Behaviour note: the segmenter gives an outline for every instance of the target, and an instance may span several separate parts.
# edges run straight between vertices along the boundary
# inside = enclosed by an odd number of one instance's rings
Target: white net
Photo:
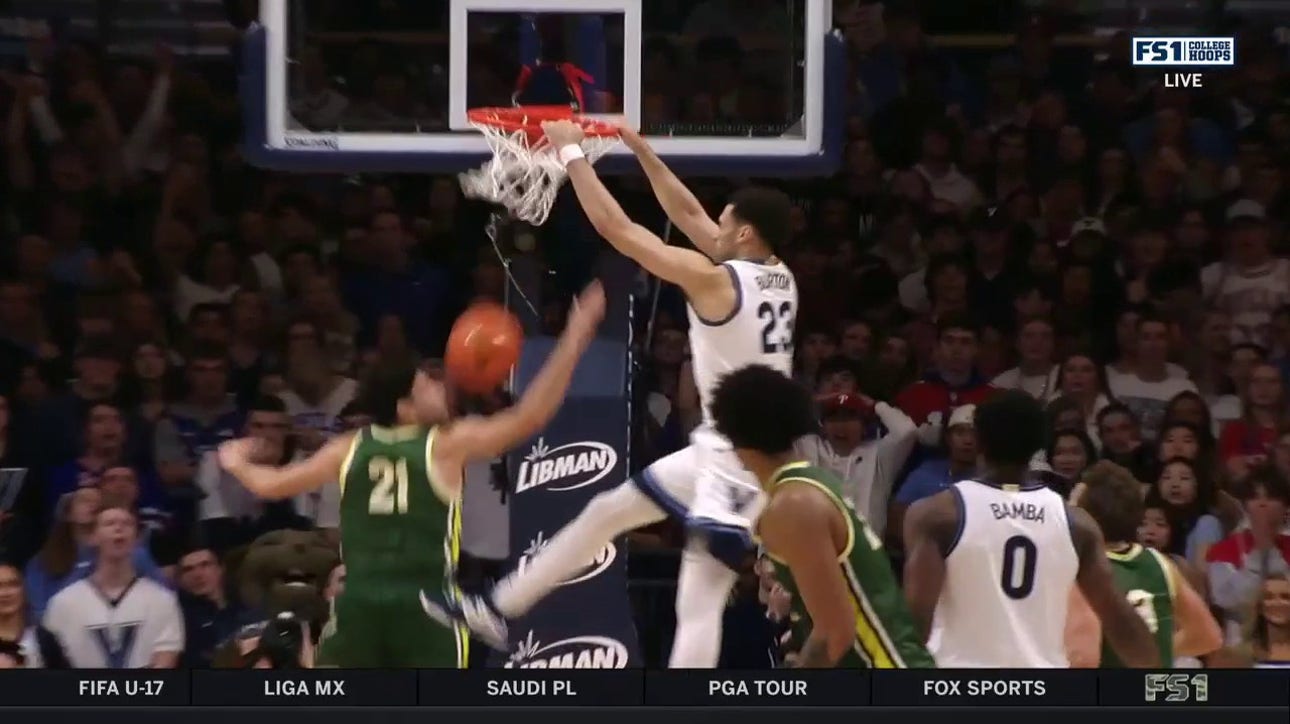
[[[542,225],[547,218],[557,194],[567,175],[554,149],[543,137],[531,146],[530,132],[526,128],[510,129],[475,121],[474,126],[483,133],[494,155],[492,159],[479,168],[459,174],[462,191],[468,197],[482,199],[506,207],[513,217],[536,226]],[[581,143],[586,159],[593,164],[619,142],[617,136],[588,136]]]

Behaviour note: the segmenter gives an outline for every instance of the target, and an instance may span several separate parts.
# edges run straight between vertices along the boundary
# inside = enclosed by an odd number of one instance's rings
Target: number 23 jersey
[[[1038,482],[1022,487],[1000,487],[969,479],[951,487],[959,506],[959,531],[945,562],[945,579],[934,617],[929,647],[941,668],[1065,668],[1069,665],[1065,650],[1064,633],[1070,592],[1078,574],[1079,564],[1064,499]]]
[[[719,380],[731,371],[759,363],[791,377],[792,371],[794,327],[798,304],[798,294],[795,279],[787,267],[776,259],[768,264],[745,260],[729,260],[721,265],[728,271],[735,286],[735,308],[725,319],[704,320],[688,304],[689,336],[693,376],[701,402],[705,422],[710,422],[709,409],[712,394]]]

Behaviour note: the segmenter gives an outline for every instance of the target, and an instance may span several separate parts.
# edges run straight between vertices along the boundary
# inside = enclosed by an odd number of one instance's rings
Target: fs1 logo
[[[1145,686],[1144,697],[1146,702],[1156,702],[1160,693],[1166,694],[1163,700],[1166,703],[1185,703],[1191,701],[1201,703],[1208,702],[1208,674],[1185,674],[1181,673],[1165,674],[1150,673],[1145,675]]]
[[[1132,39],[1133,66],[1232,66],[1235,62],[1235,49],[1234,38],[1228,37],[1140,37]]]

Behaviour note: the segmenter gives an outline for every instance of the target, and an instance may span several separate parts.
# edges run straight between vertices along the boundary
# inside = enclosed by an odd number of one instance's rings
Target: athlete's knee
[[[650,522],[659,515],[655,506],[631,483],[619,485],[592,498],[581,515],[599,526],[613,529],[614,534],[627,531]]]

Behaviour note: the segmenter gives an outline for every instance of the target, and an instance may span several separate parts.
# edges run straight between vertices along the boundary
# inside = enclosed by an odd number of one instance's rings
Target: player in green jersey
[[[840,482],[831,472],[795,460],[793,443],[816,428],[812,400],[800,385],[766,366],[753,365],[734,371],[719,381],[710,409],[717,430],[730,440],[741,463],[761,481],[769,497],[756,525],[756,535],[776,565],[776,576],[793,597],[805,639],[795,661],[799,667],[930,668],[936,665],[918,635],[881,543],[861,518],[840,496]]]
[[[1147,625],[1155,641],[1162,663],[1169,666],[1177,656],[1201,657],[1217,651],[1223,644],[1221,629],[1201,597],[1167,556],[1134,542],[1142,516],[1141,484],[1125,468],[1102,460],[1085,472],[1072,500],[1098,523],[1105,536],[1105,547],[1115,584]],[[1100,621],[1076,588],[1072,594],[1066,633],[1068,655],[1072,667],[1123,667],[1121,661],[1103,639]]]
[[[319,665],[352,668],[465,668],[468,638],[463,628],[444,628],[424,615],[418,592],[431,579],[451,584],[459,550],[461,485],[464,467],[468,461],[492,460],[540,431],[557,411],[569,385],[575,367],[604,314],[605,299],[599,284],[592,284],[571,310],[566,327],[543,367],[514,406],[493,415],[450,418],[447,387],[411,364],[380,363],[364,381],[359,399],[374,423],[353,433],[334,438],[308,459],[278,469],[251,463],[251,439],[232,440],[219,448],[220,464],[259,498],[288,499],[338,480],[341,486],[340,533],[347,580],[319,650]]]

